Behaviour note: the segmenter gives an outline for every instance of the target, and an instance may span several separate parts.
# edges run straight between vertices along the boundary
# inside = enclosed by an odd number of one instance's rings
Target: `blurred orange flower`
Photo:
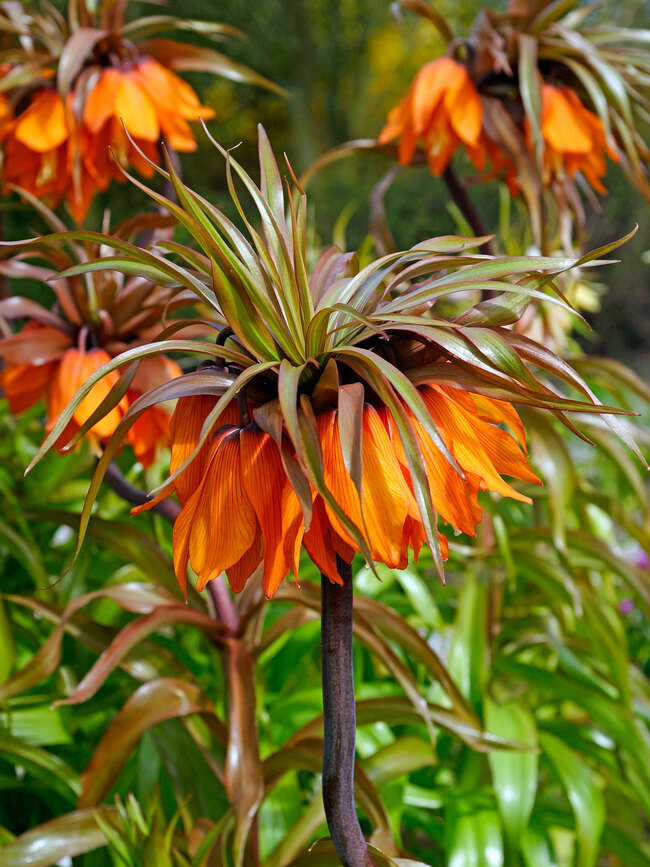
[[[47,406],[46,432],[50,431],[78,389],[101,367],[110,361],[112,356],[102,348],[79,348],[72,345],[72,340],[52,329],[30,323],[22,332],[0,340],[0,355],[5,361],[5,367],[0,373],[0,383],[13,413],[21,413],[42,398]],[[163,356],[141,361],[143,372],[136,375],[133,385],[117,405],[88,431],[87,438],[94,449],[108,440],[132,402],[146,390],[181,375],[182,371],[176,362]],[[169,411],[162,405],[156,405],[143,414],[130,429],[127,439],[138,459],[145,466],[150,465],[169,440]],[[62,449],[72,438],[105,398],[121,374],[113,370],[100,379],[80,403],[65,431],[57,441],[57,448]],[[22,360],[30,355],[35,359],[33,364]],[[46,360],[40,364],[39,352]]]
[[[172,315],[175,308],[193,304],[194,298],[180,292],[177,287],[161,287],[152,282],[113,271],[96,272],[83,279],[65,272],[79,260],[86,261],[102,257],[101,245],[85,237],[70,247],[72,255],[56,250],[38,238],[15,246],[18,251],[12,258],[0,261],[0,273],[14,279],[27,278],[48,283],[48,289],[55,291],[56,303],[53,309],[17,295],[0,300],[0,320],[27,320],[21,329],[0,339],[0,359],[4,364],[0,377],[0,383],[13,413],[21,413],[43,398],[47,407],[46,432],[50,431],[73,396],[92,374],[125,350],[133,349],[157,335],[159,317]],[[138,369],[119,403],[91,428],[87,437],[94,449],[107,442],[125,413],[142,394],[182,375],[179,365],[164,354],[140,359]],[[162,402],[148,408],[129,429],[126,439],[143,465],[150,465],[169,441],[169,420],[173,407]],[[77,432],[119,380],[120,373],[115,369],[104,376],[80,403],[66,429],[57,440],[57,448],[62,449]],[[152,243],[169,235],[168,220],[148,215],[138,215],[113,228],[114,236],[122,240],[148,228],[152,233]]]
[[[473,149],[477,147],[481,130],[482,108],[480,97],[464,65],[448,57],[442,57],[426,64],[417,74],[405,98],[388,114],[388,122],[379,135],[378,142],[384,144],[399,136],[399,162],[404,165],[410,162],[416,150],[419,140],[423,140],[426,157],[432,172],[437,175],[442,173],[461,142],[468,146],[471,158]]]
[[[68,6],[67,20],[55,9],[33,10],[28,3],[14,2],[11,10],[0,7],[0,28],[5,36],[0,51],[0,75],[5,81],[0,99],[0,143],[4,143],[2,178],[4,192],[18,185],[55,208],[64,199],[76,221],[82,221],[97,190],[105,190],[112,179],[125,180],[108,151],[112,148],[121,164],[150,177],[154,171],[138,149],[155,162],[159,144],[162,139],[174,150],[185,152],[197,148],[189,122],[214,117],[214,110],[201,104],[193,88],[173,71],[197,70],[280,90],[261,76],[209,47],[149,36],[178,26],[176,17],[169,15],[141,16],[126,23],[127,2],[95,4],[82,0]],[[209,37],[241,34],[229,25],[187,19],[182,28]]]
[[[57,91],[48,87],[34,92],[27,108],[6,125],[4,181],[22,188],[55,206],[64,198],[77,221],[82,220],[96,191],[106,189],[112,179],[120,181],[124,179],[110,152],[111,147],[122,166],[132,165],[144,176],[150,177],[155,171],[139,151],[154,161],[158,158],[158,143],[163,137],[174,150],[185,151],[196,150],[196,142],[188,121],[214,118],[214,110],[202,104],[189,85],[152,58],[145,57],[120,67],[103,69],[93,87],[86,87],[82,95],[70,92],[66,104]]]
[[[545,145],[544,156],[545,183],[549,182],[553,177],[567,177],[571,179],[580,171],[595,190],[601,193],[607,192],[600,181],[606,172],[605,153],[615,162],[619,162],[619,155],[608,143],[602,122],[596,114],[586,108],[571,88],[544,84],[542,88],[542,103],[541,130]],[[528,127],[529,142],[531,132]]]

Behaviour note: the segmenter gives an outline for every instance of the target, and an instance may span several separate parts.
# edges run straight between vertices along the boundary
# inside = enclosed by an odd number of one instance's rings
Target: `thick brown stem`
[[[472,202],[463,183],[459,179],[451,163],[450,162],[443,173],[443,177],[452,198],[455,203],[471,227],[477,237],[481,237],[489,234],[482,217]],[[488,255],[494,255],[494,251],[491,242],[487,241],[479,248]]]
[[[358,820],[354,797],[354,772],[356,717],[352,662],[353,587],[351,565],[337,557],[337,564],[344,586],[332,584],[327,576],[321,575],[321,651],[324,724],[323,773],[323,799],[328,826],[338,855],[344,867],[377,867],[370,854]]]

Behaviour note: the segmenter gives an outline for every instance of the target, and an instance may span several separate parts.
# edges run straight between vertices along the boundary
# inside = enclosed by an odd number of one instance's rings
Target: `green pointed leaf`
[[[564,789],[574,812],[577,847],[577,856],[576,867],[595,867],[599,852],[599,844],[605,818],[605,805],[602,790],[596,781],[592,772],[582,759],[557,737],[547,733],[540,733],[539,742],[544,755],[550,762]]]
[[[535,720],[528,706],[523,701],[514,701],[498,705],[488,697],[484,703],[486,729],[493,734],[530,745],[531,751],[493,751],[488,756],[495,792],[507,837],[513,847],[517,846],[522,835],[526,831],[535,800],[538,770],[537,743],[537,730]]]

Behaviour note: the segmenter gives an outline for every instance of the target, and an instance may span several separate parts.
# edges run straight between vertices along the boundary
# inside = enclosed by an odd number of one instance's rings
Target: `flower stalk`
[[[375,867],[375,862],[368,850],[356,813],[354,795],[354,773],[356,718],[352,659],[353,589],[351,564],[337,557],[337,567],[343,581],[342,585],[334,584],[324,573],[321,578],[321,652],[324,723],[323,772],[323,799],[327,821],[336,850],[344,867]]]

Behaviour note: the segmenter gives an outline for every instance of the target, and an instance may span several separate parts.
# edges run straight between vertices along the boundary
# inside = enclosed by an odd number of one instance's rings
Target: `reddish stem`
[[[469,197],[465,186],[459,178],[450,162],[443,173],[443,178],[453,200],[471,227],[477,237],[488,235],[489,233],[481,215]],[[490,241],[485,241],[479,249],[489,255],[494,255],[494,250]]]

